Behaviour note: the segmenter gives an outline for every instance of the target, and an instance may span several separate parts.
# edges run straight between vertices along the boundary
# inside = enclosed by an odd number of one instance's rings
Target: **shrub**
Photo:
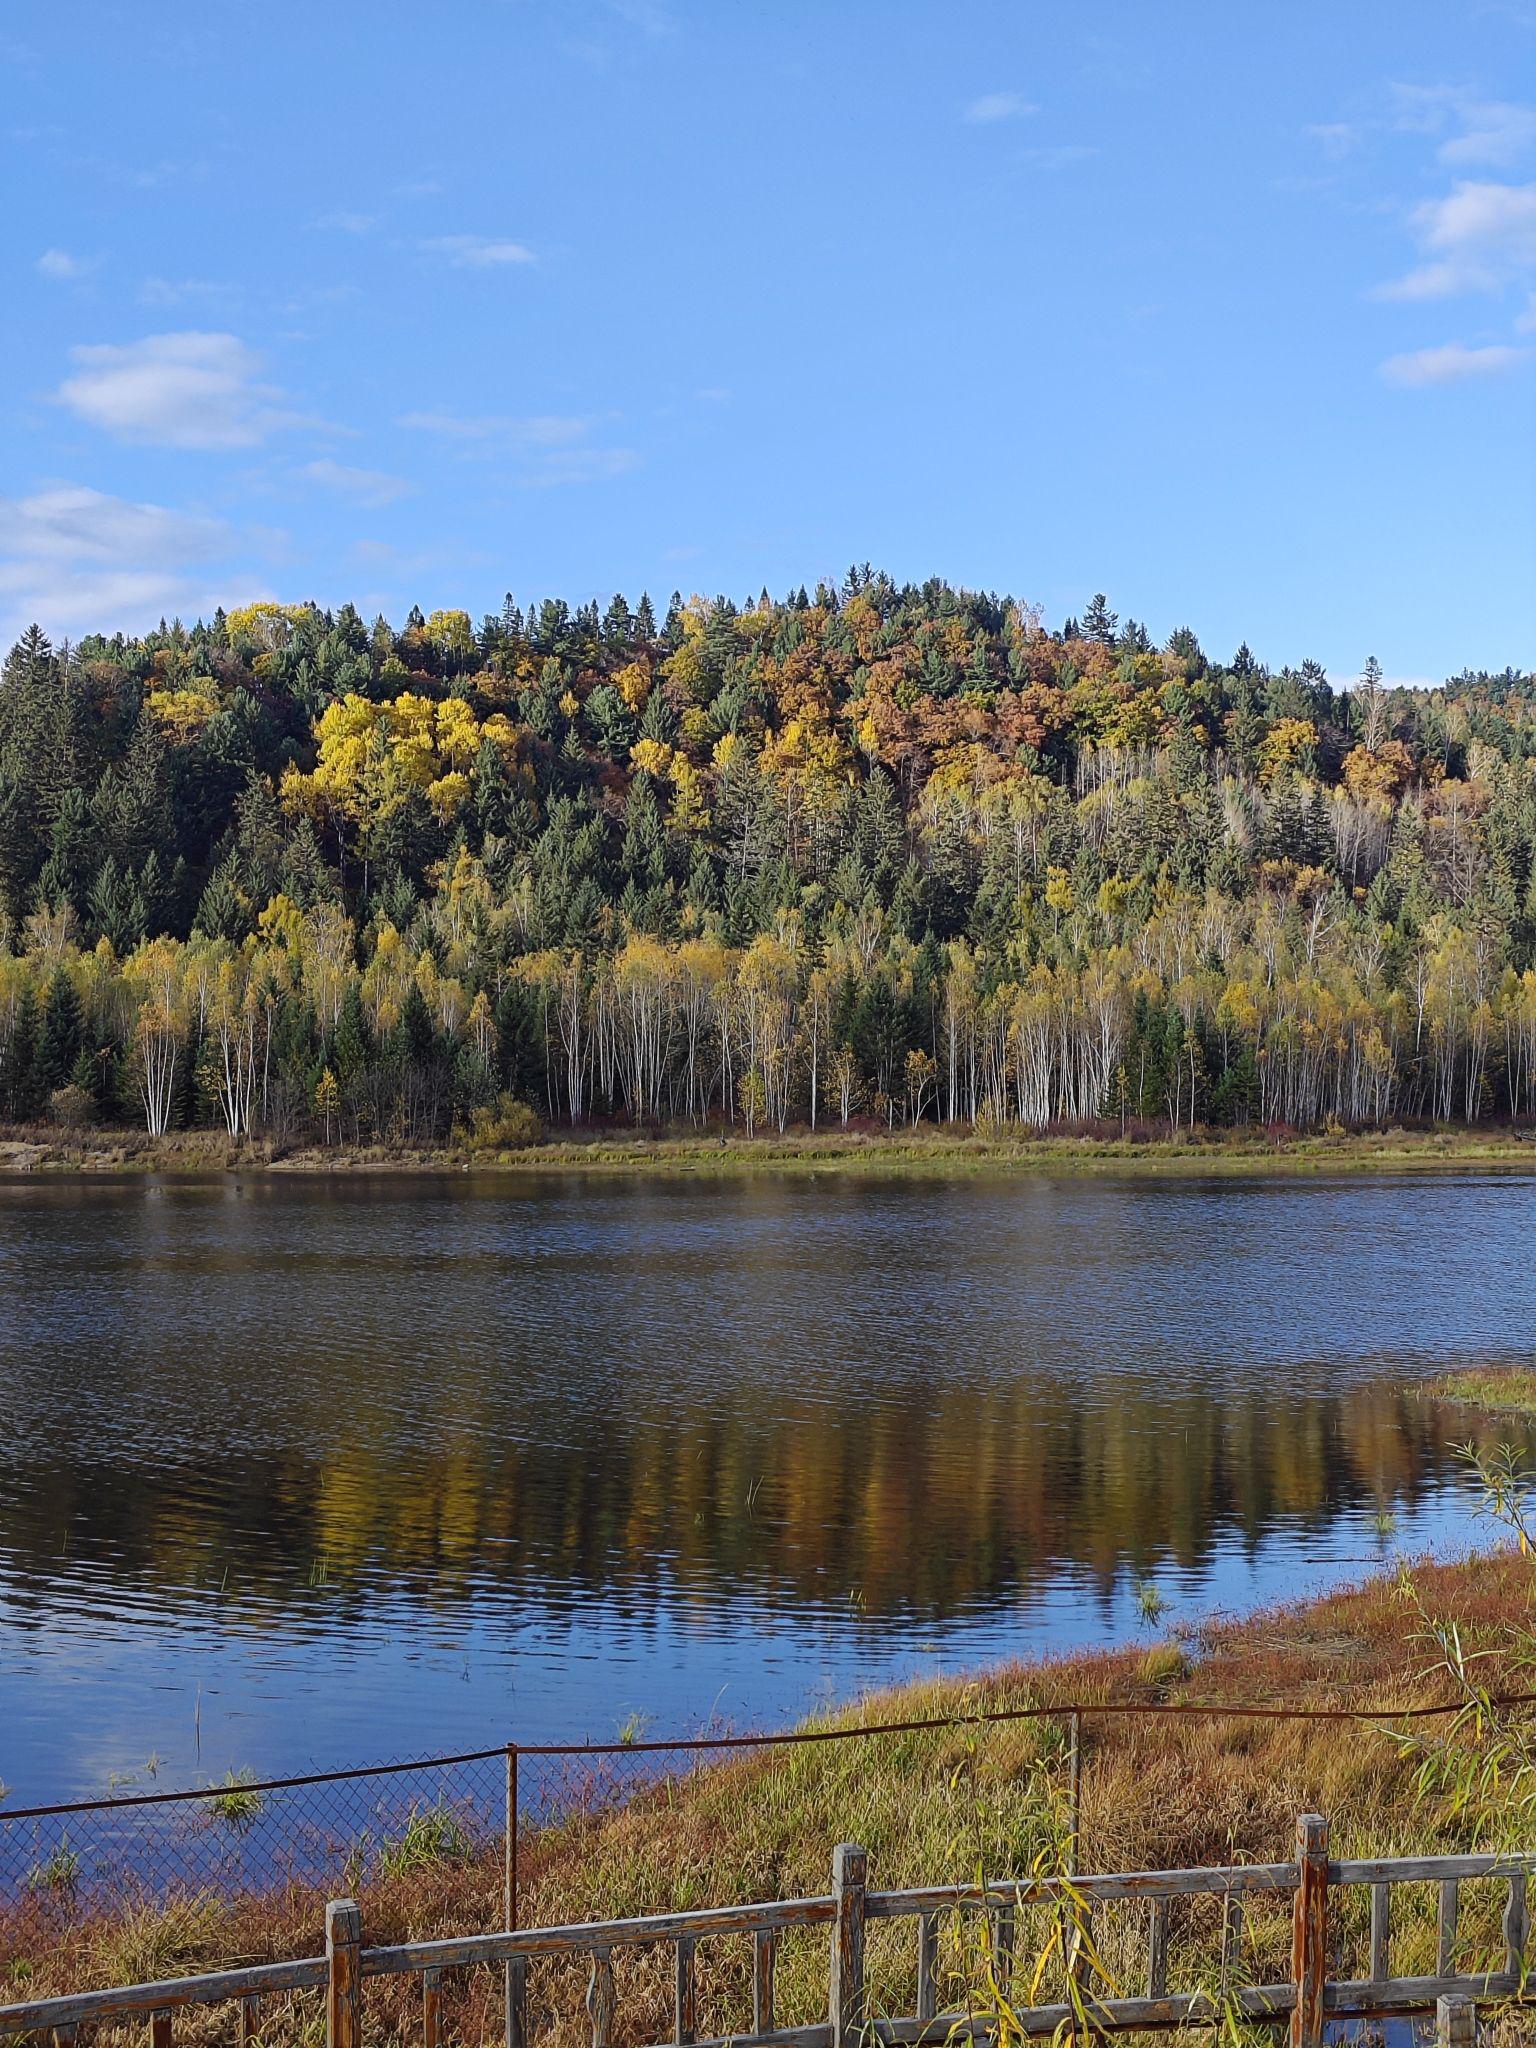
[[[52,1091],[49,1100],[49,1110],[52,1121],[64,1129],[83,1129],[95,1121],[96,1105],[90,1094],[83,1088],[71,1083]]]
[[[544,1135],[544,1126],[538,1114],[530,1105],[504,1093],[494,1106],[483,1105],[473,1112],[468,1141],[472,1152],[491,1152],[522,1149],[540,1142]]]

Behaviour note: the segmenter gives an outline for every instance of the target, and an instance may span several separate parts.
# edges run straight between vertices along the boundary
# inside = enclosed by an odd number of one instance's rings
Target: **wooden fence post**
[[[1292,1973],[1296,2000],[1290,2026],[1290,2048],[1322,2048],[1324,2024],[1324,1991],[1327,1975],[1328,1911],[1328,1825],[1321,1815],[1303,1814],[1298,1818],[1296,1844],[1298,1883],[1294,1898],[1293,1921]]]
[[[865,1984],[864,1980],[866,1851],[857,1845],[845,1843],[835,1848],[833,1863],[834,1918],[831,1936],[829,2017],[831,2025],[831,2048],[859,2048],[864,2024]]]
[[[353,1900],[330,1901],[326,1907],[327,2009],[327,2048],[361,2048],[362,2016],[362,1980],[361,1965],[362,1933],[360,1908]]]
[[[1436,2035],[1438,2048],[1476,2048],[1476,2010],[1474,2000],[1464,1995],[1439,1996],[1436,2003]]]

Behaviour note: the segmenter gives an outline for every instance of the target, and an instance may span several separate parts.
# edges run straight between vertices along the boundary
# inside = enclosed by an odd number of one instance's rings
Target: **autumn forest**
[[[1536,1104],[1536,676],[1467,672],[1430,691],[1388,689],[1374,661],[1340,685],[1313,662],[1270,669],[1244,646],[1222,661],[1182,629],[1161,646],[1099,596],[1055,630],[1031,606],[934,582],[903,586],[866,567],[782,599],[515,603],[475,624],[463,610],[368,624],[355,610],[261,603],[198,624],[55,647],[34,627],[8,654],[0,687],[0,1119],[331,1143],[523,1145],[546,1127],[713,1125],[750,1135],[797,1126],[1182,1129],[1258,1123],[1298,1127],[1519,1118]]]

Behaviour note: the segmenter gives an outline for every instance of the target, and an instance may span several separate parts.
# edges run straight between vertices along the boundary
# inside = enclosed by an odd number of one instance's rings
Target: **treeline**
[[[476,628],[462,611],[367,626],[354,610],[258,605],[198,625],[55,648],[34,628],[12,649],[0,678],[0,1117],[223,1127],[233,1134],[430,1142],[462,1125],[487,1143],[517,1142],[545,1123],[720,1121],[748,1130],[848,1121],[1312,1123],[1527,1115],[1536,1083],[1536,677],[1466,673],[1433,692],[1389,692],[1374,664],[1342,691],[1312,662],[1271,673],[1245,649],[1219,665],[1182,629],[1160,650],[1100,598],[1054,633],[1016,601],[862,571],[787,599],[594,606],[508,604]]]

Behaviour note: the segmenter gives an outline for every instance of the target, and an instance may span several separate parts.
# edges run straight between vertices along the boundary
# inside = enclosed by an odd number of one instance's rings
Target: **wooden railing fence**
[[[364,2048],[369,1981],[406,1976],[420,1981],[423,2048],[441,2048],[444,1973],[494,1965],[504,1977],[505,2048],[531,2048],[527,1993],[528,1964],[539,1958],[578,1958],[589,1970],[585,2006],[592,2048],[614,2048],[616,2011],[613,1958],[617,1950],[671,1948],[675,1994],[670,2043],[679,2048],[917,2048],[917,2044],[996,2041],[999,2018],[979,1999],[972,2010],[940,2009],[938,1962],[941,1915],[988,1914],[995,1953],[1010,1954],[1015,1915],[1031,1903],[1068,1906],[1085,1932],[1096,1909],[1112,1902],[1143,1902],[1147,1908],[1144,1993],[1100,1997],[1079,1973],[1086,1939],[1070,1965],[1079,1994],[1073,2001],[1010,2009],[1009,2027],[1036,2039],[1066,2032],[1103,2036],[1217,2023],[1230,2011],[1287,2031],[1289,2048],[1322,2048],[1329,2023],[1434,2012],[1444,2048],[1472,2048],[1479,2006],[1526,1999],[1529,1928],[1527,1893],[1536,1855],[1495,1853],[1330,1862],[1326,1822],[1315,1814],[1298,1820],[1294,1862],[1060,1877],[886,1891],[869,1888],[865,1851],[852,1843],[837,1848],[827,1895],[589,1923],[368,1947],[357,1903],[335,1900],[327,1907],[324,1955],[283,1963],[0,2006],[0,2038],[50,2034],[64,2048],[84,2028],[147,2020],[151,2048],[171,2048],[174,2014],[192,2007],[233,2006],[242,2043],[260,2034],[260,2001],[306,1989],[325,1988],[328,2048]],[[1169,1987],[1169,1910],[1175,1901],[1208,1898],[1220,1903],[1223,1960],[1237,1955],[1245,1910],[1256,1897],[1291,1895],[1291,1967],[1284,1981],[1233,1985],[1219,1997],[1204,1987]],[[695,1963],[700,1942],[747,1936],[752,1954],[750,2023],[730,2035],[698,2038]],[[781,2025],[775,1998],[776,1958],[784,1933],[823,1927],[830,1934],[827,2015],[812,2025]],[[916,2010],[892,2017],[873,2012],[865,1966],[866,1935],[872,1923],[910,1923],[916,1951]],[[1392,1972],[1393,1889],[1406,1883],[1436,1886],[1438,1951],[1433,1975],[1397,1975]],[[1459,1893],[1468,1880],[1494,1880],[1504,1885],[1501,1968],[1479,1972],[1457,1969]],[[1369,1889],[1368,1975],[1339,1979],[1329,1971],[1338,1935],[1329,1910],[1334,1893],[1353,1886]]]

